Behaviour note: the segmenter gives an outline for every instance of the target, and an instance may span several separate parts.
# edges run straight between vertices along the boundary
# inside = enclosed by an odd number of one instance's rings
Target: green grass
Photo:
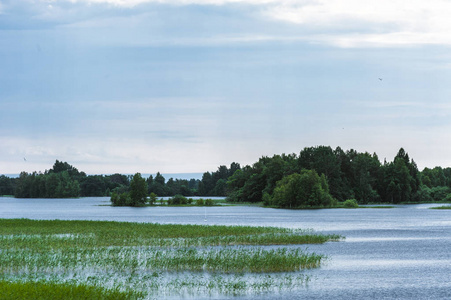
[[[142,295],[129,292],[121,292],[117,290],[110,290],[98,287],[80,284],[76,285],[72,284],[60,284],[49,282],[12,282],[4,280],[0,280],[1,299],[9,300],[10,299],[32,299],[36,300],[41,299],[51,299],[55,300],[59,299],[63,300],[70,299],[91,299],[108,300],[135,299]]]
[[[165,291],[171,291],[182,285],[188,293],[197,292],[236,293],[240,291],[258,291],[304,284],[307,278],[300,271],[319,267],[325,258],[323,255],[306,252],[295,245],[308,244],[319,244],[331,241],[338,241],[343,237],[336,235],[325,235],[317,234],[310,230],[297,230],[273,227],[227,226],[182,225],[94,221],[77,221],[10,219],[0,219],[0,280],[35,282],[47,281],[64,284],[69,283],[79,285],[98,286],[128,293],[144,293],[154,292],[158,295]],[[289,247],[280,245],[294,245]]]
[[[363,208],[378,209],[389,209],[394,208],[394,206],[384,205],[380,205],[378,206],[359,206],[359,208]]]
[[[430,209],[451,209],[451,205],[447,205],[443,206],[435,207],[430,207]]]
[[[310,230],[297,230],[273,227],[225,226],[188,225],[168,224],[116,222],[102,221],[72,221],[50,220],[8,219],[0,219],[0,238],[2,242],[1,248],[15,247],[19,245],[26,247],[38,243],[41,248],[70,248],[80,246],[86,248],[112,246],[139,246],[143,245],[163,247],[178,246],[210,246],[243,245],[308,244],[320,244],[329,241],[339,241],[342,237],[338,235],[327,235],[317,234]]]

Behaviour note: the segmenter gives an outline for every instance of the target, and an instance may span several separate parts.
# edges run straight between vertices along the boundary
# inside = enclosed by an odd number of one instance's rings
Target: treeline
[[[104,175],[87,175],[68,163],[56,160],[52,168],[43,173],[34,172],[32,173],[22,172],[18,178],[11,178],[4,175],[0,175],[0,195],[12,195],[18,198],[57,198],[110,196],[114,192],[119,195],[129,192],[133,176],[120,174]],[[220,166],[216,172],[204,172],[202,180],[194,179],[187,180],[170,178],[166,181],[163,175],[158,172],[155,177],[151,175],[146,180],[146,188],[148,194],[154,193],[160,197],[180,195],[187,196],[225,196],[227,179],[241,166],[236,163],[232,163],[230,169],[225,166]]]
[[[342,202],[349,199],[356,199],[359,204],[376,203],[389,203],[428,202],[451,201],[451,168],[436,167],[432,169],[426,168],[421,172],[412,158],[401,148],[391,162],[380,161],[376,153],[358,152],[352,149],[345,151],[338,147],[334,149],[328,146],[305,147],[299,154],[286,154],[262,157],[252,165],[241,166],[234,162],[229,167],[221,165],[215,172],[205,172],[200,180],[166,179],[159,173],[144,179],[148,196],[152,193],[159,197],[179,195],[188,196],[226,196],[229,202],[263,202],[267,205],[282,207],[319,206],[331,206],[338,201]],[[30,173],[22,172],[18,178],[0,177],[0,195],[12,195],[23,198],[110,196],[114,192],[118,195],[129,192],[132,176],[119,174],[107,175],[87,175],[69,164],[57,160],[51,169],[42,173]]]
[[[128,176],[117,174],[107,176],[99,175],[87,175],[66,162],[56,161],[52,168],[43,173],[34,172],[32,173],[22,172],[18,178],[9,178],[5,176],[0,176],[0,194],[7,195],[13,195],[17,198],[67,198],[85,196],[105,196],[110,194],[110,191],[130,184]]]
[[[328,146],[306,147],[298,154],[284,154],[271,157],[263,157],[251,166],[246,166],[234,173],[227,181],[227,190],[228,200],[234,202],[258,202],[264,200],[265,204],[286,207],[311,206],[327,206],[334,201],[344,201],[348,199],[356,199],[360,204],[375,203],[394,203],[445,201],[451,201],[451,168],[443,169],[439,167],[432,169],[427,168],[420,172],[414,160],[401,148],[392,162],[385,161],[381,163],[377,154],[362,153],[352,150],[345,151],[338,147],[334,149]],[[282,198],[286,198],[290,192],[291,202],[280,202]],[[316,174],[306,172],[306,170],[315,171]],[[315,204],[310,205],[308,197]],[[309,193],[303,194],[306,188]],[[303,189],[299,189],[301,185],[305,185]],[[332,198],[327,197],[329,193]]]

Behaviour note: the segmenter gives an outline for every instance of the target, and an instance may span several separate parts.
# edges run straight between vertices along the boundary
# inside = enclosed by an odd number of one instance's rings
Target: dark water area
[[[311,229],[321,233],[335,233],[347,237],[342,242],[331,242],[321,245],[309,245],[305,247],[310,251],[327,255],[328,259],[321,268],[305,272],[313,278],[305,287],[279,293],[267,293],[234,297],[208,296],[207,299],[362,299],[451,299],[451,210],[433,210],[427,208],[441,204],[401,205],[391,209],[334,209],[312,210],[290,210],[235,206],[213,207],[148,207],[144,208],[110,207],[108,198],[57,199],[26,199],[0,198],[0,218],[60,219],[69,220],[99,220],[191,224],[202,224],[270,226]]]

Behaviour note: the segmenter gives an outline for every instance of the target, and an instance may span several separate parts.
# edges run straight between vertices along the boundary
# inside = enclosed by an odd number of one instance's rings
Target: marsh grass
[[[165,293],[181,285],[186,292],[203,293],[207,291],[218,293],[238,293],[268,289],[281,289],[303,284],[307,280],[299,271],[319,267],[325,256],[312,253],[308,253],[296,246],[287,247],[283,245],[318,244],[330,241],[338,241],[342,238],[337,235],[321,235],[309,230],[298,230],[270,227],[181,225],[167,225],[140,223],[94,221],[42,221],[22,219],[0,219],[0,279],[34,281],[45,280],[58,283],[85,284],[104,287],[123,292],[137,291],[147,293],[154,291]],[[266,245],[280,245],[267,248]]]
[[[444,210],[449,209],[451,209],[451,205],[443,205],[445,206],[434,207],[430,207],[430,209],[440,209],[438,210],[442,209],[446,209]]]
[[[139,293],[127,292],[123,292],[116,290],[110,290],[94,286],[90,286],[83,284],[56,283],[48,282],[12,282],[4,280],[0,280],[1,299],[52,299],[54,300],[59,299],[63,300],[70,299],[95,299],[108,300],[135,299],[143,295]]]
[[[185,225],[171,224],[137,223],[101,221],[71,221],[49,220],[9,219],[0,219],[0,237],[2,249],[16,246],[29,247],[38,246],[42,248],[66,248],[81,247],[85,248],[115,246],[129,247],[134,246],[147,246],[170,247],[246,245],[320,244],[330,241],[339,241],[342,237],[338,235],[327,235],[317,234],[310,230],[305,230],[270,227]]]
[[[394,206],[386,205],[378,205],[374,206],[359,206],[359,208],[377,209],[389,209],[394,208]]]

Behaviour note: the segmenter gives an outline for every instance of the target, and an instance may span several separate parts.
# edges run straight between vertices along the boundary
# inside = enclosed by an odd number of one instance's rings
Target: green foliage
[[[444,202],[451,203],[451,193],[447,195],[444,201]]]
[[[165,185],[165,178],[158,172],[154,179],[151,175],[148,180],[148,184],[149,188],[148,187],[148,192],[152,192],[160,196],[167,196],[169,192],[168,191]]]
[[[157,196],[156,194],[152,192],[151,194],[150,192],[149,200],[149,204],[153,205],[155,204],[157,200]]]
[[[0,195],[12,195],[14,194],[15,180],[4,175],[1,175],[0,178]]]
[[[432,191],[422,190],[422,178],[425,182],[425,186],[432,189],[435,185],[451,187],[451,168],[444,169],[438,168],[431,170],[425,168],[424,177],[415,164],[402,147],[398,152],[393,162],[381,164],[376,154],[360,153],[352,149],[345,152],[338,146],[334,151],[331,147],[323,146],[303,148],[298,157],[294,155],[275,155],[271,157],[263,157],[251,166],[245,166],[236,172],[228,179],[227,186],[228,195],[227,200],[231,202],[256,202],[263,201],[267,206],[270,198],[274,196],[276,182],[294,173],[301,173],[303,169],[314,170],[327,181],[332,205],[337,201],[343,201],[354,198],[360,203],[394,203],[409,202],[430,197],[434,198]],[[437,191],[435,199],[443,198],[444,193]]]
[[[447,210],[451,209],[451,206],[449,205],[444,205],[446,206],[434,207],[430,207],[430,209],[446,210]]]
[[[119,194],[118,194],[115,192],[114,191],[111,195],[110,200],[113,206],[121,206],[119,205],[120,197],[119,199]]]
[[[81,185],[82,191],[83,191],[83,195],[86,195],[98,197],[104,196],[105,194],[106,189],[108,188],[105,180],[103,176],[97,175],[92,175],[94,176],[89,176],[85,178]]]
[[[113,206],[135,206],[133,205],[132,205],[132,201],[130,197],[129,193],[123,193],[119,194],[115,192],[113,192],[111,196],[110,200]]]
[[[100,247],[119,246],[119,247],[144,245],[162,247],[186,246],[253,245],[296,244],[320,244],[330,241],[339,241],[341,236],[317,234],[310,230],[306,230],[271,227],[234,226],[213,225],[214,226],[123,222],[101,221],[74,221],[52,220],[6,219],[0,219],[0,240],[1,249],[43,249],[47,250],[59,248],[68,250],[77,248],[77,244],[95,249]],[[24,235],[28,236],[25,240]]]
[[[59,284],[50,282],[12,282],[5,280],[0,280],[0,290],[2,299],[50,299],[55,300],[59,299],[63,300],[68,299],[90,299],[115,300],[135,298],[140,294],[131,292],[121,292],[117,290],[109,290],[98,287],[81,284],[76,285],[67,283],[63,284]]]
[[[382,170],[383,178],[381,184],[380,193],[384,201],[395,204],[403,202],[411,202],[415,200],[421,187],[420,174],[414,161],[409,159],[408,154],[401,148],[392,163],[385,163]]]
[[[0,219],[0,279],[11,281],[37,281],[48,280],[66,287],[71,285],[95,287],[109,286],[112,295],[117,295],[121,299],[148,298],[168,298],[165,292],[180,288],[189,277],[194,288],[209,286],[206,292],[236,292],[235,284],[239,283],[247,294],[250,290],[242,283],[250,278],[270,287],[281,288],[278,283],[274,283],[272,278],[278,273],[284,277],[301,274],[299,270],[319,267],[325,257],[314,253],[307,253],[299,248],[280,246],[276,248],[266,249],[255,246],[274,245],[320,244],[329,241],[339,241],[341,236],[316,234],[310,230],[305,230],[270,227],[185,225],[94,221],[32,220],[22,219]],[[91,298],[91,291],[83,292],[72,299],[107,299],[108,291],[103,290]],[[60,286],[52,286],[44,299],[59,299],[53,295],[60,294]],[[241,277],[238,281],[217,279],[217,277],[229,274],[234,278]],[[12,299],[40,299],[36,294],[30,296],[19,296]],[[0,286],[1,298],[10,299],[3,293],[6,289]],[[64,299],[71,299],[71,291],[66,290]],[[267,272],[271,272],[271,280],[267,280],[268,276]],[[163,296],[157,293],[161,288]]]
[[[346,208],[358,208],[359,206],[356,200],[357,199],[348,199],[343,202],[343,207]]]
[[[206,199],[205,202],[205,206],[213,206],[214,205],[214,201],[211,199]]]
[[[296,173],[289,175],[278,181],[271,199],[266,201],[273,206],[288,208],[309,207],[329,207],[332,202],[332,198],[328,191],[328,186],[326,181],[324,175],[320,176],[313,170],[303,170],[300,174]]]
[[[35,172],[31,174],[24,172],[22,172],[16,182],[15,197],[18,198],[64,198],[79,197],[80,193],[80,186],[77,180],[71,178],[67,170],[57,173],[53,172],[44,174]]]
[[[413,197],[413,202],[450,202],[451,200],[451,188],[450,188],[446,186],[439,186],[430,188],[426,185],[422,185],[415,195],[414,199]]]
[[[204,200],[201,198],[196,200],[196,205],[199,206],[204,206]]]
[[[133,177],[130,183],[130,190],[129,194],[131,202],[130,203],[131,206],[143,206],[147,201],[147,184],[145,179],[141,177],[141,173],[136,173]]]
[[[202,179],[199,183],[198,188],[198,195],[203,196],[226,196],[228,185],[227,183],[229,178],[238,170],[241,168],[239,164],[235,162],[232,162],[229,169],[223,165],[219,166],[217,171],[212,173],[206,172],[203,174]]]
[[[352,149],[344,151],[339,147],[333,149],[327,146],[306,147],[298,154],[284,154],[271,157],[262,157],[252,165],[242,167],[237,163],[232,163],[229,168],[223,165],[218,167],[217,171],[204,173],[201,180],[183,180],[171,178],[167,181],[159,172],[155,177],[151,176],[146,180],[147,194],[152,193],[161,196],[181,195],[186,196],[227,196],[227,202],[257,203],[263,201],[268,205],[276,187],[277,182],[294,173],[300,173],[304,169],[313,170],[327,182],[328,192],[332,197],[331,202],[354,198],[361,204],[384,202],[388,203],[444,201],[449,193],[447,189],[451,187],[451,168],[436,167],[432,169],[425,168],[421,173],[414,162],[403,148],[400,149],[392,162],[385,161],[382,165],[376,154],[360,153]],[[13,194],[17,197],[26,198],[97,196],[110,196],[111,191],[119,195],[130,192],[130,176],[115,174],[106,176],[100,175],[87,175],[65,162],[61,162],[57,160],[52,169],[43,173],[30,173],[22,172],[18,178],[10,178],[0,175],[0,195]],[[127,202],[135,205],[141,205],[143,198],[139,201]]]
[[[343,183],[343,179],[341,175],[341,165],[339,159],[336,154],[331,147],[325,146],[318,146],[316,147],[304,148],[300,153],[298,161],[299,169],[303,169],[314,170],[319,174],[324,174],[327,179],[331,189],[331,194],[335,197],[339,199],[343,196],[341,194]],[[346,193],[351,189],[346,186]]]
[[[168,199],[168,205],[186,205],[191,203],[192,199],[191,200],[181,195],[176,195]]]

